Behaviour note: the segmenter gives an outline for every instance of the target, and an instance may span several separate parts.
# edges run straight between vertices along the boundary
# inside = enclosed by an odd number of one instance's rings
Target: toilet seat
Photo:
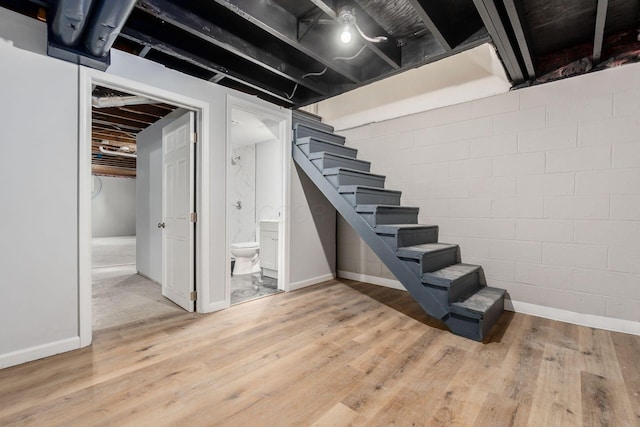
[[[259,248],[259,243],[257,242],[242,242],[240,243],[232,243],[230,248],[245,249]]]

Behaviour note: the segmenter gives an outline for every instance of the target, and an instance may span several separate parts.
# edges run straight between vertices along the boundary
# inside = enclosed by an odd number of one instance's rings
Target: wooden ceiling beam
[[[523,60],[528,77],[531,80],[535,79],[536,75],[534,62],[530,47],[528,28],[524,22],[524,12],[522,7],[521,0],[504,0],[504,4],[512,27],[519,47],[519,52]]]
[[[248,42],[190,11],[167,0],[141,0],[137,2],[137,8],[189,33],[194,36],[234,54],[263,68],[274,74],[307,88],[319,94],[326,94],[328,90],[326,85],[302,78],[305,72],[275,56],[272,52],[268,52],[259,47]]]
[[[139,123],[142,125],[148,126],[152,124],[157,120],[149,116],[141,115],[128,112],[124,111],[117,107],[112,107],[108,108],[93,109],[103,115],[116,118],[120,118]]]
[[[598,0],[596,18],[595,29],[594,44],[592,61],[594,65],[600,64],[601,59],[603,44],[605,27],[607,14],[608,4],[608,0]]]
[[[348,6],[353,9],[358,27],[369,37],[373,37],[382,36],[387,38],[387,42],[376,43],[361,39],[368,49],[372,51],[394,69],[399,69],[401,65],[401,49],[397,45],[395,38],[390,35],[361,8],[355,2]],[[311,2],[336,22],[340,22],[336,11],[337,5],[335,0],[311,0]]]
[[[164,117],[167,113],[165,109],[158,107],[158,104],[152,104],[154,105],[146,104],[140,104],[136,105],[131,105],[118,107],[123,111],[149,116],[158,119]]]
[[[98,113],[94,110],[92,113],[92,122],[99,124],[116,126],[119,128],[126,128],[138,132],[144,129],[149,126],[137,122],[121,118],[113,117],[106,115]]]
[[[106,166],[98,165],[92,165],[92,174],[97,175],[115,176],[130,177],[136,177],[136,170],[134,169],[123,168]]]
[[[332,59],[335,55],[335,51],[323,36],[323,43],[317,43],[317,38],[311,38],[317,27],[312,28],[304,39],[298,40],[297,34],[298,30],[298,22],[296,17],[285,10],[272,0],[251,1],[233,0],[212,0],[219,5],[224,7],[238,16],[304,54],[337,73],[353,83],[362,83],[360,72],[344,61],[336,61]]]

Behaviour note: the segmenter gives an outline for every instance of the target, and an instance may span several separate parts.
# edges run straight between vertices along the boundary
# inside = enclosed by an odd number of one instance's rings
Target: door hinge
[[[190,220],[192,223],[196,223],[197,221],[197,214],[196,212],[192,212],[190,215]]]
[[[191,142],[195,144],[196,142],[197,144],[198,137],[196,132],[192,132],[191,137]]]
[[[195,291],[191,291],[190,294],[190,301],[196,301],[197,299],[197,292]]]

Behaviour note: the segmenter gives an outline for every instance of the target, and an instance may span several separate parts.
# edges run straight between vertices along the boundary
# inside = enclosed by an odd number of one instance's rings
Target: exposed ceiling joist
[[[321,95],[327,93],[327,86],[302,78],[304,72],[274,56],[270,53],[225,30],[190,11],[167,0],[139,0],[136,6],[139,10],[144,11],[189,33],[255,64],[283,78],[288,79]]]
[[[216,74],[217,75],[221,74],[230,79],[238,82],[246,86],[254,89],[289,105],[295,104],[280,93],[275,93],[275,89],[268,87],[263,83],[249,76],[234,71],[214,62],[198,56],[192,53],[170,45],[154,37],[142,33],[136,30],[125,28],[120,36],[143,45],[152,46],[156,50],[172,57],[192,64]]]
[[[524,76],[517,59],[516,53],[510,41],[505,27],[501,19],[494,0],[473,0],[474,3],[497,49],[509,76],[514,83],[520,83],[524,81]]]
[[[433,3],[424,3],[418,0],[409,0],[409,1],[420,17],[426,26],[438,41],[445,51],[450,51],[454,47],[454,43],[448,40],[445,34],[445,25],[437,5]]]
[[[318,34],[314,34],[317,28],[312,28],[304,39],[298,40],[297,34],[298,30],[297,18],[271,0],[253,1],[245,2],[238,0],[213,0],[218,4],[224,7],[264,31],[322,64],[329,69],[334,71],[353,83],[358,83],[362,81],[359,71],[347,63],[333,60],[333,50],[325,38]]]
[[[523,59],[526,71],[529,79],[534,79],[536,75],[533,59],[531,52],[529,38],[526,28],[528,28],[523,23],[524,15],[521,4],[521,0],[504,0],[504,4],[512,27],[518,44],[520,53]]]
[[[608,4],[608,0],[598,0],[596,17],[595,32],[594,41],[593,58],[592,60],[593,64],[598,64],[601,60],[601,56],[602,52],[605,28],[607,14]]]
[[[375,43],[362,38],[361,41],[373,52],[393,68],[398,70],[401,65],[401,49],[397,45],[395,38],[389,34],[378,24],[361,8],[355,2],[348,7],[354,11],[357,26],[367,35],[371,37],[381,36],[386,38],[387,42]],[[333,0],[312,0],[310,1],[336,22],[340,23],[338,15],[336,12],[337,6],[337,2]]]

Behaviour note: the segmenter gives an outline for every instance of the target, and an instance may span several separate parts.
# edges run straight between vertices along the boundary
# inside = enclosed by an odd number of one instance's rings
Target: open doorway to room
[[[191,294],[194,289],[192,278],[187,289],[172,289],[174,273],[167,274],[163,260],[167,252],[184,254],[181,267],[194,265],[194,251],[193,238],[189,244],[188,234],[193,232],[189,216],[194,210],[194,194],[190,194],[185,180],[193,182],[193,171],[180,171],[186,162],[193,162],[192,135],[195,129],[193,113],[169,104],[96,84],[92,91],[91,116],[91,157],[92,179],[91,221],[92,243],[91,275],[92,283],[92,330],[98,331],[169,314],[194,310]],[[180,146],[184,146],[182,155],[179,151]],[[176,198],[175,191],[182,193]]]
[[[284,272],[287,268],[284,255],[285,245],[283,241],[284,183],[283,150],[286,150],[285,133],[286,120],[272,112],[263,110],[247,103],[231,101],[228,110],[227,152],[229,156],[227,170],[227,237],[230,267],[229,284],[231,305],[274,294],[285,290]]]

